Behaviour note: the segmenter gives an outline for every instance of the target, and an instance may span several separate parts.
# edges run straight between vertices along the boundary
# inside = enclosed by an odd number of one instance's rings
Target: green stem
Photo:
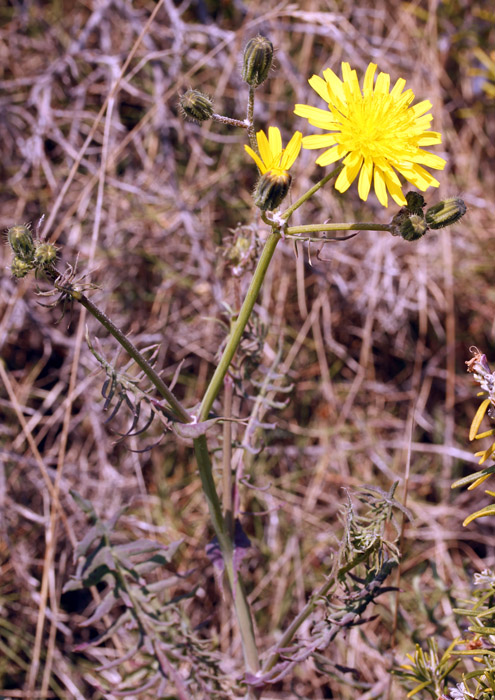
[[[340,164],[333,170],[304,194],[280,216],[287,221],[295,210],[299,208],[303,204],[315,193],[320,189],[330,180],[338,175],[344,166]]]
[[[309,225],[293,226],[287,228],[284,233],[287,235],[301,234],[330,231],[362,231],[366,230],[381,231],[390,231],[391,227],[389,224],[381,224],[366,222],[351,222],[349,223],[330,223]]]
[[[252,619],[246,594],[239,573],[236,574],[233,562],[234,542],[230,535],[228,526],[222,515],[221,506],[212,475],[212,466],[205,435],[194,440],[195,453],[203,489],[206,499],[215,533],[221,550],[227,577],[232,595],[241,637],[246,666],[253,674],[259,670],[259,661]]]
[[[240,575],[235,570],[233,562],[234,544],[228,524],[222,516],[221,507],[212,474],[212,466],[205,435],[194,440],[195,452],[201,479],[212,521],[222,553],[226,572],[232,594],[241,637],[246,666],[254,674],[259,670],[259,661],[251,613]],[[273,230],[265,244],[243,303],[232,329],[222,356],[204,395],[199,411],[198,420],[200,422],[206,419],[219,392],[248,322],[274,252],[281,235],[278,230]]]
[[[79,291],[55,282],[55,287],[60,291],[77,301],[89,311],[113,336],[142,370],[161,395],[168,403],[176,417],[183,423],[189,423],[193,420],[190,415],[151,366],[128,338],[123,333],[120,329],[116,327],[110,319],[83,294]]]
[[[250,607],[247,598],[240,572],[235,573],[231,554],[230,560],[224,558],[226,571],[230,586],[231,591],[233,591],[233,601],[242,642],[243,651],[246,667],[251,673],[255,674],[260,670],[260,665],[253,624]]]
[[[225,525],[220,502],[212,474],[212,466],[205,435],[202,435],[194,439],[194,449],[203,489],[209,510],[214,530],[223,553],[225,549],[232,549],[232,543],[225,530]]]
[[[251,147],[258,154],[258,148],[254,125],[254,107],[255,89],[250,85],[249,90],[247,112],[246,123],[247,121],[247,131]]]
[[[281,237],[280,233],[275,230],[270,235],[265,244],[243,303],[232,329],[222,356],[204,395],[200,408],[198,418],[199,422],[206,420],[214,402],[222,386],[224,378],[228,370],[251,314],[276,247]]]
[[[232,539],[234,535],[234,519],[232,489],[232,421],[226,420],[223,425],[222,469],[223,477],[222,502],[226,528]],[[234,388],[234,383],[231,377],[227,375],[224,382],[224,400],[223,413],[226,418],[231,418],[232,414],[232,407]]]

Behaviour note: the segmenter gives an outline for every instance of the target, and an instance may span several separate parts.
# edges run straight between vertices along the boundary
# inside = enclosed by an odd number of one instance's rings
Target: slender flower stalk
[[[173,393],[167,386],[151,366],[134,345],[114,323],[92,302],[81,292],[73,288],[69,284],[68,286],[55,282],[56,289],[68,295],[73,299],[77,301],[89,311],[113,336],[142,370],[161,395],[168,403],[172,411],[180,422],[187,423],[192,422],[192,417],[177,399]]]
[[[431,114],[427,114],[432,105],[428,99],[412,106],[415,95],[410,89],[403,92],[406,80],[399,78],[390,92],[390,75],[380,72],[374,84],[374,76],[377,66],[371,63],[367,68],[361,91],[356,72],[348,63],[342,63],[343,81],[329,67],[323,71],[324,78],[315,75],[308,81],[312,88],[329,105],[327,110],[302,104],[295,105],[295,114],[307,118],[310,124],[330,132],[326,134],[317,134],[304,137],[303,146],[307,149],[327,149],[316,161],[317,165],[326,166],[342,159],[344,167],[334,185],[339,192],[346,192],[359,174],[358,189],[360,198],[366,202],[373,182],[376,195],[382,206],[388,206],[388,192],[401,207],[406,204],[397,172],[421,191],[440,184],[423,166],[441,170],[445,165],[445,159],[425,151],[422,147],[441,143],[441,133],[430,131]]]
[[[248,137],[252,148],[255,149],[257,148],[257,144],[254,123],[253,121],[254,117],[254,111],[255,89],[254,87],[250,86],[249,89],[248,101],[246,118],[247,130]]]
[[[309,199],[328,182],[339,174],[343,167],[343,165],[339,165],[312,187],[305,193],[280,216],[284,220],[288,220],[293,213]]]
[[[348,223],[309,224],[305,225],[288,227],[285,231],[286,236],[302,237],[305,238],[304,234],[308,234],[320,232],[341,231],[369,231],[373,230],[378,231],[391,231],[391,224],[379,224],[368,222],[350,222]]]

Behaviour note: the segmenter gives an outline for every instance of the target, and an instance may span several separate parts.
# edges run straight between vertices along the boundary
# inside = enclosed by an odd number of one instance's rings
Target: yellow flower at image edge
[[[307,149],[328,148],[315,162],[322,166],[330,165],[343,158],[344,167],[335,183],[336,189],[342,193],[347,190],[359,174],[358,191],[362,200],[366,201],[373,182],[376,195],[382,206],[388,206],[388,191],[396,203],[402,206],[407,204],[397,172],[421,191],[440,184],[422,165],[442,171],[446,162],[443,158],[425,151],[422,147],[441,143],[441,133],[429,131],[432,115],[426,113],[433,107],[428,99],[412,106],[415,95],[410,89],[403,92],[406,80],[399,78],[390,92],[390,75],[380,72],[374,85],[375,64],[370,64],[366,71],[361,92],[356,71],[351,69],[349,63],[342,63],[342,82],[329,67],[323,71],[324,79],[314,74],[308,83],[328,105],[328,110],[301,104],[296,105],[294,114],[307,118],[311,125],[327,130],[333,133],[307,136],[303,138],[303,146]]]

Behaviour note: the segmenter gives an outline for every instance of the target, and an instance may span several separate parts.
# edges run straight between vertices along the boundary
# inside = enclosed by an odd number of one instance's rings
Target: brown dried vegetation
[[[428,204],[461,193],[469,212],[454,228],[431,232],[414,244],[377,232],[363,232],[351,241],[326,245],[317,260],[316,250],[280,244],[256,309],[268,331],[260,361],[270,367],[281,344],[279,369],[294,386],[287,408],[269,411],[264,418],[277,426],[257,436],[262,452],[245,457],[245,471],[258,490],[244,489],[242,511],[263,513],[244,522],[255,546],[245,566],[262,646],[271,642],[327,572],[345,488],[370,483],[388,490],[393,480],[409,481],[408,506],[415,516],[405,532],[397,633],[392,635],[395,597],[383,598],[378,618],[334,643],[332,661],[359,670],[359,677],[327,678],[307,661],[293,678],[267,691],[266,698],[386,698],[391,662],[411,649],[411,639],[457,634],[448,591],[465,586],[465,572],[494,565],[493,526],[489,519],[462,529],[463,512],[472,512],[472,494],[451,492],[450,484],[473,459],[466,434],[477,403],[463,364],[473,343],[494,359],[493,304],[495,101],[484,92],[473,48],[494,46],[495,16],[484,2],[425,3],[312,1],[304,3],[163,2],[149,24],[155,4],[147,1],[58,2],[9,0],[0,10],[0,227],[30,221],[59,246],[61,261],[75,263],[98,286],[90,295],[141,348],[159,344],[156,366],[188,407],[199,401],[225,335],[223,302],[235,306],[250,276],[232,277],[225,252],[239,223],[265,230],[250,202],[256,172],[244,154],[245,133],[210,122],[199,125],[180,119],[177,94],[192,86],[214,97],[217,112],[243,119],[247,94],[239,74],[239,55],[245,42],[259,31],[270,37],[278,52],[271,78],[260,88],[255,109],[258,128],[277,123],[286,137],[303,124],[291,113],[296,102],[315,104],[307,78],[347,59],[361,74],[372,59],[395,79],[403,76],[418,98],[433,101],[434,129],[443,132],[448,166],[439,176],[441,189],[426,193]],[[94,665],[72,648],[89,633],[77,625],[89,615],[91,599],[60,596],[72,569],[73,544],[85,533],[86,521],[68,493],[75,488],[104,516],[130,505],[122,520],[128,537],[152,536],[167,544],[183,538],[177,568],[181,573],[196,567],[199,593],[186,607],[192,626],[203,624],[225,654],[241,653],[229,609],[221,604],[204,548],[211,535],[190,447],[169,435],[148,453],[132,452],[159,439],[158,423],[143,436],[115,442],[130,420],[123,409],[111,424],[104,424],[101,373],[83,338],[85,326],[100,339],[107,358],[114,358],[116,344],[76,307],[60,321],[60,309],[41,307],[33,284],[13,281],[8,271],[9,250],[0,249],[4,274],[0,277],[1,420],[0,429],[0,693],[7,697],[29,697],[100,698]],[[373,198],[363,205],[353,187],[344,197],[328,186],[296,214],[293,224],[353,220],[388,222],[397,209],[383,210]],[[312,152],[304,152],[293,169],[293,201],[319,178]],[[250,400],[238,397],[234,411],[249,416]]]

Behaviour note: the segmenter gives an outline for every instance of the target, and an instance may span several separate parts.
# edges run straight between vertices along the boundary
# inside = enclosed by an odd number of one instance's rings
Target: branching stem
[[[89,311],[111,334],[119,343],[142,370],[161,395],[168,403],[173,412],[179,421],[185,423],[190,423],[193,419],[160,377],[130,340],[124,334],[102,311],[81,292],[69,286],[65,286],[55,282],[55,286],[58,291],[68,295],[73,299],[77,301]]]

